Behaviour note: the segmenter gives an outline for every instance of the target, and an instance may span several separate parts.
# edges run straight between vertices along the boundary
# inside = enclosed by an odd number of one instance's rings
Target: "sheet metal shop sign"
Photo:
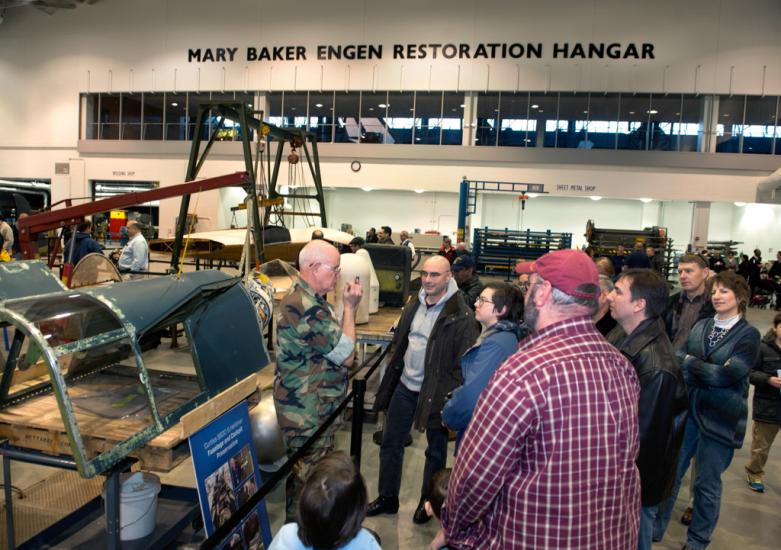
[[[219,63],[265,61],[354,60],[444,60],[497,59],[570,59],[655,60],[655,45],[651,43],[621,42],[556,42],[549,44],[538,42],[499,42],[495,43],[437,43],[415,44],[355,44],[319,45],[312,47],[301,45],[190,48],[186,51],[188,63]]]

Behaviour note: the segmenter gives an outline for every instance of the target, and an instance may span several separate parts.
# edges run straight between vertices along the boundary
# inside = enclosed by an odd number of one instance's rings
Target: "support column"
[[[692,251],[697,252],[707,247],[710,208],[710,202],[694,202],[693,206],[691,232],[689,244]]]
[[[716,153],[717,140],[717,127],[719,120],[719,96],[715,95],[708,95],[703,98],[700,118],[702,125],[702,131],[699,136],[698,145],[698,151],[706,153]]]
[[[473,92],[464,92],[464,99],[463,127],[462,138],[462,146],[474,146],[474,138],[476,134],[477,120],[476,116],[477,112],[476,105],[477,97],[477,93]]]

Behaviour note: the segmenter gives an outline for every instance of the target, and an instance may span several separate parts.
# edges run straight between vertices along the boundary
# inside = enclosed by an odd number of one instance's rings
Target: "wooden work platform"
[[[369,323],[356,325],[356,336],[358,343],[374,343],[391,342],[394,334],[391,330],[397,323],[401,314],[402,308],[396,307],[381,307],[377,313],[369,316]]]
[[[68,387],[68,393],[73,403],[74,413],[88,455],[91,459],[151,425],[151,414],[147,406],[126,415],[113,418],[111,414],[102,414],[96,410],[99,392],[111,392],[125,396],[129,387],[133,392],[140,386],[136,378],[128,377],[124,382],[116,377],[94,376],[93,378]],[[180,422],[130,454],[139,460],[142,469],[167,472],[171,470],[189,456],[188,436],[201,427],[256,391],[258,384],[257,375],[252,375],[183,416]],[[55,397],[51,392],[27,399],[0,411],[0,435],[16,447],[35,450],[54,455],[73,455]],[[150,372],[151,384],[155,391],[160,416],[168,414],[197,396],[201,390],[195,378],[177,377],[166,377],[165,373]],[[82,403],[85,398],[94,403]],[[127,402],[126,396],[120,401]]]

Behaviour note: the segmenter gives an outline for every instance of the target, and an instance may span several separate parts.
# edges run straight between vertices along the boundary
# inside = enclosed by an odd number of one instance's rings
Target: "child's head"
[[[446,468],[440,470],[433,475],[431,482],[429,493],[429,497],[425,504],[426,511],[429,516],[434,516],[439,520],[442,507],[446,499],[449,479],[452,469]]]
[[[298,504],[299,526],[299,536],[304,545],[324,550],[341,547],[354,538],[360,530],[367,509],[367,491],[363,480],[349,456],[342,452],[335,452],[326,456],[313,466],[304,483]]]

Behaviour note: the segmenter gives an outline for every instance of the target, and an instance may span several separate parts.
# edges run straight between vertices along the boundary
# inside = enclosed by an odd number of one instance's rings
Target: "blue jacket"
[[[501,320],[486,330],[476,344],[465,352],[461,359],[461,367],[464,380],[464,384],[456,389],[443,408],[442,415],[443,420],[446,425],[459,433],[459,437],[467,428],[480,395],[495,371],[508,357],[517,351],[522,329],[518,324],[505,320]]]
[[[103,249],[89,234],[81,232],[76,232],[75,237],[75,243],[73,252],[73,256],[69,261],[75,266],[85,256],[90,253],[100,253]],[[70,252],[71,242],[70,240],[65,244],[64,253],[66,258],[69,258]]]
[[[689,400],[690,414],[695,421],[701,434],[730,447],[738,448],[742,446],[747,424],[749,375],[759,356],[760,336],[758,330],[742,319],[730,329],[718,344],[706,355],[705,350],[707,337],[714,326],[714,318],[699,320],[691,330],[686,346],[677,353],[679,357],[689,390]]]

